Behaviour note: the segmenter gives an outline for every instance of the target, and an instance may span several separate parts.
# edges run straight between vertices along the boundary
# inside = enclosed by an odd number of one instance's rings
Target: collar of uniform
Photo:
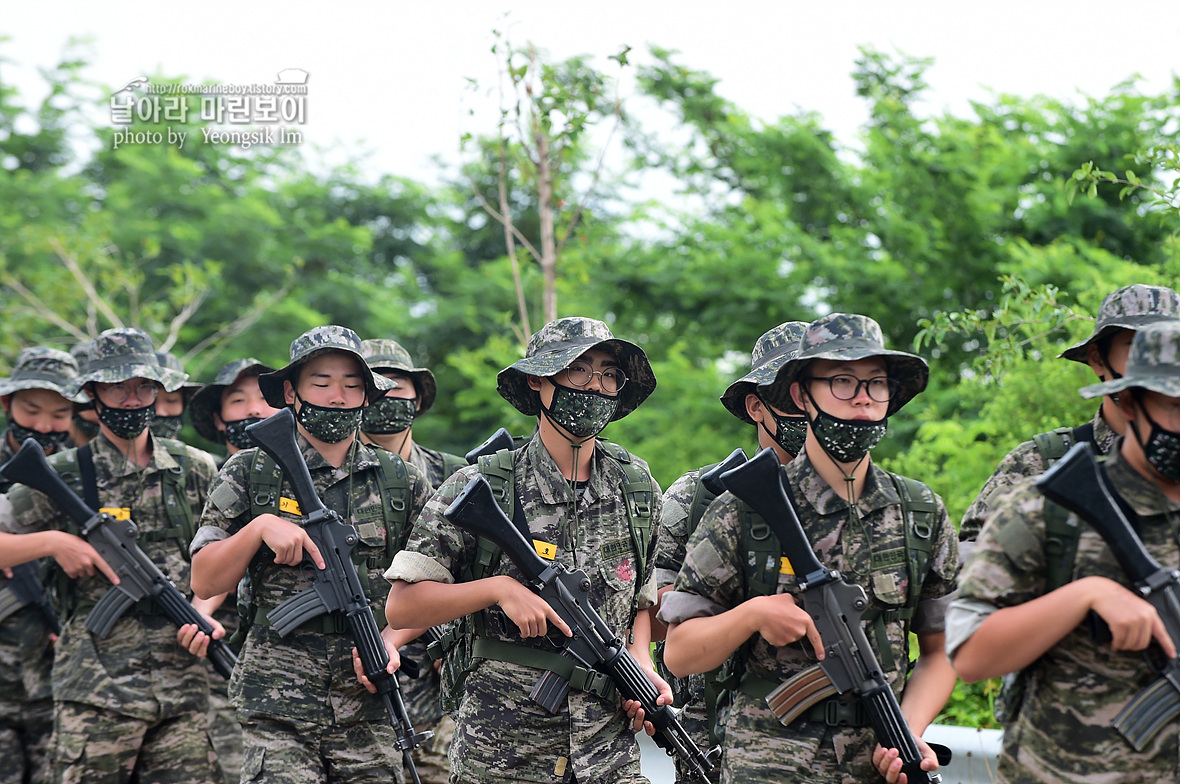
[[[152,458],[148,465],[141,469],[133,462],[122,454],[118,447],[113,444],[105,434],[101,433],[90,442],[96,470],[100,467],[110,476],[130,475],[144,471],[157,471],[177,469],[179,464],[168,451],[156,436],[149,431]]]
[[[1093,433],[1093,442],[1100,453],[1105,454],[1109,454],[1117,435],[1110,427],[1102,415],[1102,408],[1101,404],[1098,408],[1092,421]]]
[[[818,473],[804,450],[785,467],[787,476],[794,490],[795,503],[805,503],[811,506],[822,516],[843,512],[848,509],[848,503],[838,490],[831,487]],[[856,505],[862,514],[901,503],[894,485],[885,472],[874,463],[870,463],[863,491]]]
[[[574,501],[574,491],[568,480],[564,477],[538,435],[534,434],[525,447],[526,475],[531,477],[532,485],[538,488],[543,502],[550,505],[567,504]],[[596,438],[587,485],[589,492],[588,500],[592,501],[604,496],[607,482],[604,471],[605,452]]]
[[[338,468],[330,464],[301,433],[297,431],[296,436],[298,445],[309,472],[326,469],[336,471],[343,475],[347,475],[348,459]],[[363,444],[358,441],[355,457],[351,467],[353,471],[369,468],[378,464],[378,460],[372,448]]]
[[[1180,511],[1180,503],[1168,499],[1160,490],[1153,480],[1143,476],[1123,459],[1120,452],[1124,437],[1117,437],[1106,459],[1105,466],[1110,482],[1121,496],[1138,516],[1147,517]]]

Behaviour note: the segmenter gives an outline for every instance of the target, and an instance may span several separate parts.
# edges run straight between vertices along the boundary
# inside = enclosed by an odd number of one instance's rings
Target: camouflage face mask
[[[225,441],[239,449],[246,449],[254,446],[253,442],[250,437],[245,431],[247,427],[263,420],[259,417],[247,417],[242,419],[229,422],[223,422],[226,428],[223,434]]]
[[[846,420],[835,417],[825,412],[816,405],[817,415],[810,421],[810,425],[820,445],[832,458],[841,463],[854,463],[862,459],[886,434],[888,417],[878,420]]]
[[[333,444],[341,442],[356,432],[359,427],[364,407],[346,408],[333,408],[317,406],[301,399],[302,404],[296,415],[297,420],[311,436],[325,443]]]
[[[1139,434],[1139,430],[1134,421],[1128,421],[1142,447],[1145,459],[1159,474],[1172,483],[1180,483],[1180,434],[1164,428],[1154,421],[1140,403],[1141,409],[1151,428],[1147,441],[1143,442]]]
[[[89,439],[97,437],[100,431],[100,427],[99,423],[82,418],[79,414],[75,414],[73,418],[74,425],[78,430],[80,434]]]
[[[365,408],[362,420],[361,431],[369,434],[382,435],[400,433],[411,427],[417,410],[417,399],[383,397]]]
[[[149,425],[152,432],[155,436],[165,438],[175,438],[181,430],[183,426],[183,414],[179,415],[163,416],[157,414],[153,418]]]
[[[112,408],[102,404],[96,408],[100,422],[108,427],[115,436],[124,439],[133,439],[144,431],[148,426],[154,414],[155,404],[150,404],[139,408],[121,409]]]
[[[792,456],[796,456],[802,451],[808,431],[808,424],[805,417],[796,417],[780,416],[766,406],[777,425],[774,433],[761,422],[760,425],[775,441],[783,450]]]
[[[69,439],[69,431],[59,431],[39,432],[22,426],[13,421],[9,425],[9,430],[18,445],[22,444],[27,438],[34,438],[46,453],[55,451],[65,446]]]
[[[550,408],[541,407],[543,412],[555,423],[577,438],[589,438],[601,432],[611,420],[615,413],[618,403],[618,396],[610,396],[585,390],[573,389],[555,384]]]

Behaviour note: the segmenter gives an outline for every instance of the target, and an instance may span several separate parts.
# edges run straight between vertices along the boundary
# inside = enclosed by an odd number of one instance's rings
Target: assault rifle
[[[39,577],[39,562],[28,562],[11,568],[12,575],[4,589],[0,589],[0,622],[27,606],[36,606],[43,617],[47,626],[54,635],[61,635],[60,623],[53,608],[45,588]]]
[[[1106,472],[1098,466],[1091,443],[1081,442],[1073,447],[1034,483],[1045,497],[1072,512],[1093,527],[1101,536],[1142,597],[1153,605],[1173,641],[1180,645],[1180,572],[1162,566],[1148,553],[1109,483]],[[1111,723],[1136,751],[1143,751],[1161,728],[1174,722],[1180,713],[1180,658],[1173,657],[1161,668],[1161,677],[1133,698]]]
[[[326,613],[332,613],[347,620],[366,676],[377,689],[397,736],[397,745],[414,784],[421,784],[410,751],[432,736],[432,732],[417,733],[411,723],[396,674],[388,674],[389,655],[351,556],[360,538],[355,527],[344,522],[338,513],[325,507],[316,490],[295,438],[295,420],[291,409],[285,408],[267,419],[245,428],[251,439],[274,460],[289,483],[305,519],[304,528],[326,562],[323,570],[316,568],[305,551],[303,560],[315,568],[316,578],[313,586],[286,600],[268,613],[267,618],[280,635],[286,637],[303,623]]]
[[[666,705],[657,705],[659,693],[627,650],[623,642],[589,604],[591,582],[582,570],[569,571],[560,563],[550,563],[541,558],[496,502],[490,486],[481,475],[472,479],[443,514],[453,524],[496,543],[524,575],[527,586],[543,598],[574,632],[565,642],[565,652],[582,665],[610,677],[621,697],[640,702],[648,722],[656,728],[655,742],[670,755],[677,755],[687,765],[693,778],[703,780],[714,767],[721,749],[701,752],[678,720],[678,711]],[[569,681],[548,671],[532,691],[530,697],[553,713],[557,712],[568,694]]]
[[[192,623],[210,637],[208,656],[217,672],[228,679],[238,659],[223,640],[212,639],[213,628],[138,545],[138,527],[130,519],[120,520],[106,512],[91,510],[50,466],[44,456],[43,448],[30,437],[12,458],[0,468],[0,474],[12,482],[26,485],[48,496],[80,527],[82,536],[102,557],[118,575],[120,582],[107,591],[87,616],[84,628],[100,637],[106,637],[117,620],[137,602],[149,598],[178,627]]]
[[[898,748],[909,784],[940,784],[941,775],[920,769],[923,756],[863,630],[860,618],[869,606],[863,587],[846,582],[838,571],[824,567],[817,558],[790,501],[778,459],[772,448],[766,448],[745,464],[720,476],[725,488],[756,511],[770,527],[797,576],[803,607],[814,621],[824,645],[825,658],[777,687],[765,700],[784,726],[804,715],[814,705],[837,694],[851,693],[859,699],[883,748]],[[942,766],[950,762],[950,750],[932,743]]]

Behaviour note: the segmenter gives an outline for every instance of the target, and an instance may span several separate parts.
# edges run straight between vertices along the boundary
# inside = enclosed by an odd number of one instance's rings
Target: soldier
[[[6,577],[0,574],[0,608],[0,637],[0,758],[10,760],[0,771],[1,784],[47,784],[50,779],[49,745],[53,723],[51,679],[54,634],[38,606],[19,606]],[[68,352],[36,346],[22,351],[9,378],[0,381],[0,401],[10,422],[0,448],[0,463],[7,462],[26,438],[35,438],[48,455],[69,446],[69,430],[77,387],[77,366]],[[5,492],[9,488],[6,481],[0,485]]]
[[[836,313],[811,323],[802,337],[798,355],[782,364],[773,382],[757,387],[762,399],[782,411],[793,405],[806,413],[809,428],[802,452],[783,469],[800,519],[820,561],[864,587],[870,602],[863,620],[882,667],[900,698],[903,712],[915,735],[920,735],[951,693],[955,678],[943,654],[943,608],[953,586],[958,563],[954,533],[941,500],[923,484],[885,472],[872,463],[869,452],[886,432],[887,419],[927,386],[928,369],[920,356],[885,349],[879,325],[864,316]],[[795,602],[796,578],[775,542],[773,552],[756,532],[761,524],[755,513],[727,492],[711,505],[688,544],[688,554],[672,591],[663,597],[660,618],[670,624],[664,661],[677,674],[705,671],[720,665],[738,649],[743,671],[726,724],[721,782],[788,781],[852,782],[874,780],[873,764],[896,779],[896,750],[874,750],[875,736],[861,708],[849,694],[822,702],[786,729],[766,705],[765,697],[777,685],[813,665],[822,644],[812,618]],[[917,633],[921,654],[908,681],[908,632]],[[934,754],[923,744],[923,769],[936,769]]]
[[[244,428],[278,412],[263,399],[258,382],[259,373],[274,371],[251,357],[228,362],[218,373],[213,383],[202,387],[193,394],[188,404],[192,424],[200,435],[210,441],[225,444],[230,456],[252,445]],[[228,781],[239,781],[242,759],[242,731],[227,692],[228,685],[221,677],[211,680],[210,715],[210,733],[221,767]],[[221,622],[232,645],[239,648],[241,640],[238,635],[238,589],[229,593],[215,617]]]
[[[1063,352],[1059,357],[1089,365],[1101,381],[1121,378],[1134,332],[1148,325],[1180,316],[1180,295],[1168,288],[1136,284],[1118,289],[1105,297],[1100,307],[1092,335]],[[1076,428],[1062,428],[1039,435],[1013,449],[1000,463],[962,519],[959,536],[960,542],[974,542],[989,511],[992,499],[1001,491],[1028,478],[1038,476],[1056,459],[1064,455],[1071,445],[1079,441],[1090,441],[1100,454],[1107,454],[1117,435],[1124,434],[1125,423],[1115,398],[1104,398],[1091,421]],[[960,545],[961,555],[965,560],[971,547]]]
[[[93,401],[81,394],[75,402],[71,432],[71,440],[75,446],[82,446],[98,436],[100,428]],[[79,369],[88,363],[88,352],[91,341],[87,340],[78,343],[71,347],[70,353]]]
[[[230,361],[221,368],[212,384],[204,386],[194,394],[189,402],[190,418],[194,427],[201,436],[211,442],[224,444],[230,456],[253,446],[245,428],[274,414],[279,410],[270,405],[263,396],[258,381],[259,374],[273,372],[272,368],[251,357]]]
[[[504,450],[454,474],[436,491],[416,525],[408,544],[385,575],[394,582],[386,612],[392,626],[415,629],[474,614],[461,625],[476,658],[458,665],[469,670],[459,701],[451,753],[452,781],[473,782],[538,781],[596,783],[641,782],[639,752],[612,684],[592,678],[568,657],[553,653],[553,641],[570,632],[551,607],[517,580],[520,571],[492,547],[450,524],[441,514],[471,479],[483,473],[505,498],[515,498],[540,555],[592,576],[591,601],[607,623],[621,635],[632,629],[629,648],[661,693],[661,705],[671,701],[670,688],[655,674],[649,653],[650,630],[645,609],[656,600],[648,531],[660,512],[660,493],[642,461],[596,437],[608,423],[628,415],[655,389],[656,381],[643,350],[613,336],[605,323],[587,318],[562,318],[548,324],[530,338],[526,356],[498,374],[498,392],[522,414],[538,417],[537,429],[527,444],[515,451]],[[563,673],[576,684],[555,716],[528,698],[531,687],[546,670]]]
[[[125,782],[131,779],[158,782],[215,782],[221,780],[207,732],[208,684],[205,665],[192,654],[204,655],[209,639],[191,624],[178,631],[152,602],[132,608],[117,621],[108,636],[100,639],[85,629],[87,614],[118,578],[50,498],[19,484],[9,492],[13,518],[7,525],[20,536],[5,535],[0,543],[0,566],[10,566],[41,557],[53,557],[69,580],[60,587],[63,633],[56,646],[53,679],[55,713],[53,766],[56,782]],[[183,593],[188,591],[189,566],[186,555],[195,516],[203,503],[216,469],[206,453],[151,434],[148,429],[158,388],[179,383],[178,376],[158,365],[149,336],[136,328],[107,329],[92,341],[88,364],[80,370],[79,384],[95,403],[101,425],[100,436],[84,447],[52,455],[49,463],[73,485],[76,492],[116,516],[129,516],[139,528],[139,545]],[[193,605],[208,617],[217,603],[197,601]],[[224,633],[214,621],[215,637]]]
[[[266,613],[314,583],[315,571],[304,566],[304,552],[322,570],[324,561],[305,530],[289,484],[269,456],[254,447],[233,454],[219,475],[192,546],[195,590],[205,597],[234,589],[249,569],[252,619],[228,692],[243,726],[244,750],[241,780],[272,783],[317,781],[384,782],[403,779],[394,730],[388,725],[382,703],[368,694],[352,672],[353,637],[332,613],[312,618],[284,638],[270,626]],[[257,377],[264,398],[272,407],[292,407],[298,423],[297,440],[321,500],[358,529],[360,540],[354,553],[372,606],[379,615],[389,587],[378,578],[407,535],[430,490],[422,474],[395,455],[363,446],[356,437],[364,406],[385,392],[389,383],[369,370],[361,356],[360,340],[353,331],[338,325],[310,329],[291,343],[289,365]],[[399,662],[396,647],[388,643],[391,672]]]
[[[973,681],[1027,668],[1032,672],[1017,716],[1006,730],[997,776],[998,782],[1175,782],[1180,725],[1173,719],[1138,753],[1110,726],[1113,718],[1159,676],[1159,672],[1142,653],[1155,639],[1167,657],[1177,653],[1155,609],[1137,594],[1100,535],[1071,513],[1068,518],[1080,532],[1070,581],[1051,590],[1048,581],[1051,559],[1045,519],[1046,501],[1029,479],[999,496],[964,567],[958,592],[947,616],[947,650],[960,677]],[[1135,335],[1121,376],[1080,390],[1084,398],[1117,395],[1119,411],[1128,428],[1107,453],[1103,467],[1110,484],[1135,519],[1137,533],[1152,556],[1170,570],[1180,566],[1180,454],[1175,445],[1180,438],[1180,321],[1144,325]],[[1091,610],[1110,626],[1111,639],[1097,640],[1086,620]]]
[[[434,489],[456,470],[467,464],[463,457],[423,447],[414,440],[412,430],[414,420],[426,413],[433,405],[437,392],[437,384],[433,373],[428,368],[415,368],[407,351],[395,341],[384,339],[362,341],[364,355],[370,369],[394,382],[395,386],[365,410],[361,427],[363,441],[396,453],[422,471]]]
[[[807,326],[805,322],[786,322],[769,330],[758,339],[752,352],[750,372],[729,385],[720,399],[728,411],[744,422],[755,425],[759,448],[773,448],[782,464],[787,464],[802,448],[807,431],[807,420],[791,405],[786,412],[770,406],[757,392],[758,385],[772,381],[782,364],[797,354],[799,340]],[[665,491],[658,551],[655,555],[656,578],[661,594],[670,590],[685,559],[687,542],[714,496],[701,483],[700,476],[713,466],[688,471]],[[706,691],[706,673],[677,678],[663,665],[662,645],[657,647],[657,670],[672,686],[676,705],[684,709],[679,719],[701,748],[707,748],[718,720],[716,713],[717,686],[713,676]],[[689,781],[688,772],[677,757],[677,781]],[[663,630],[663,624],[652,627],[656,634]],[[713,781],[719,781],[720,771],[715,769]]]
[[[150,424],[151,432],[158,437],[176,439],[183,427],[183,415],[193,394],[203,386],[198,383],[189,381],[178,358],[168,352],[159,351],[155,354],[160,365],[175,372],[176,376],[185,379],[174,389],[165,388],[159,391],[154,411],[155,414]]]
[[[415,441],[412,434],[413,421],[432,407],[438,392],[434,374],[428,368],[415,368],[407,351],[394,340],[362,340],[362,352],[371,370],[390,380],[395,385],[386,394],[365,409],[361,426],[362,440],[366,443],[394,452],[419,469],[426,477],[433,490],[457,469],[466,465],[466,461],[458,456],[426,448]],[[443,710],[440,702],[439,675],[434,667],[423,666],[417,679],[402,678],[403,695],[415,729],[434,732],[432,737],[413,750],[414,761],[421,780],[426,784],[447,784],[450,772],[448,751],[454,732],[454,722]],[[400,652],[401,657],[421,662],[427,661],[425,637],[405,645]]]

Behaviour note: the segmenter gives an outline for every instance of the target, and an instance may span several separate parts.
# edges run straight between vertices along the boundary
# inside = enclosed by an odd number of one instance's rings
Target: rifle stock
[[[389,655],[351,555],[360,538],[356,529],[324,505],[317,492],[297,443],[294,414],[290,408],[285,408],[267,419],[246,428],[246,432],[259,447],[273,458],[287,480],[306,519],[303,527],[324,558],[326,569],[317,569],[314,586],[285,601],[267,615],[281,636],[286,636],[306,620],[330,612],[345,616],[366,676],[375,687],[397,735],[397,745],[414,784],[420,782],[412,757],[412,749],[433,736],[432,732],[415,732],[407,711],[397,675],[388,673]],[[305,552],[305,562],[311,562]]]
[[[1119,502],[1106,474],[1098,464],[1091,443],[1079,442],[1035,482],[1036,487],[1047,498],[1074,513],[1097,531],[1143,598],[1153,605],[1173,642],[1180,642],[1180,571],[1163,567],[1147,551]],[[1143,751],[1159,730],[1180,716],[1180,658],[1174,656],[1161,668],[1161,677],[1130,701],[1111,723],[1136,751]]]
[[[747,462],[747,457],[743,449],[739,448],[733,451],[726,458],[711,469],[699,475],[701,483],[713,496],[719,496],[726,490],[720,479],[721,475]]]
[[[656,729],[655,742],[669,754],[677,756],[685,763],[694,779],[705,780],[720,754],[719,747],[703,753],[679,722],[677,711],[666,705],[658,705],[659,693],[627,650],[622,641],[592,607],[589,600],[590,580],[581,570],[568,571],[563,564],[545,562],[495,502],[490,486],[482,476],[474,477],[443,514],[453,524],[496,543],[525,576],[528,587],[542,597],[570,627],[574,635],[566,640],[565,652],[585,667],[609,676],[620,696],[640,702],[646,718]],[[534,687],[530,696],[551,712],[556,712],[565,700],[569,685],[565,678],[547,671]]]
[[[39,444],[30,437],[12,458],[0,468],[0,473],[12,482],[24,484],[47,495],[80,527],[82,536],[103,558],[119,576],[120,583],[110,588],[86,617],[86,629],[104,638],[118,619],[136,602],[148,598],[178,627],[191,624],[210,637],[208,657],[219,674],[228,680],[237,658],[223,640],[212,638],[213,628],[138,545],[138,528],[131,520],[117,520],[109,514],[91,510],[49,465]]]
[[[860,700],[883,748],[897,748],[910,784],[939,784],[941,775],[921,770],[922,754],[859,621],[869,603],[862,587],[847,583],[837,571],[824,567],[818,560],[791,503],[776,453],[769,447],[739,467],[720,475],[726,489],[754,509],[772,530],[796,574],[804,609],[810,614],[823,641],[825,656],[819,665],[836,694],[852,693]],[[809,670],[780,685],[766,700],[783,724],[801,716],[803,711],[822,700],[818,693],[829,689]]]
[[[481,456],[492,454],[504,449],[511,450],[515,448],[515,440],[508,430],[504,428],[499,428],[485,441],[464,455],[467,465],[474,465]]]

